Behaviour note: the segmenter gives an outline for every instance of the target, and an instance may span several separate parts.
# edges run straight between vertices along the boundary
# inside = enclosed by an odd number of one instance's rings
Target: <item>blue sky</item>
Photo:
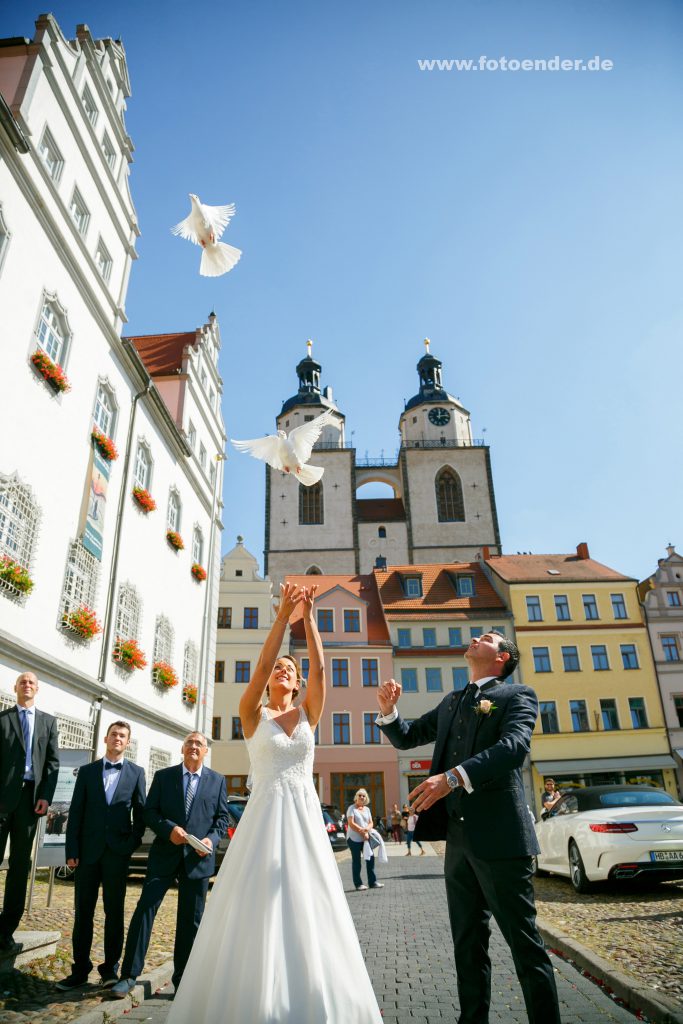
[[[131,183],[142,231],[127,300],[129,334],[193,329],[215,308],[223,336],[224,417],[230,437],[251,437],[271,431],[281,402],[296,390],[295,368],[309,336],[361,456],[394,453],[403,401],[417,392],[416,364],[426,335],[444,365],[444,384],[472,413],[474,435],[489,442],[504,550],[563,553],[585,539],[594,557],[634,577],[648,575],[670,540],[683,551],[680,388],[683,140],[681,133],[683,10],[679,2],[612,0],[289,0],[158,2],[64,0],[51,8],[67,37],[84,20],[95,35],[121,36],[126,47],[133,92],[126,120],[136,147]],[[169,227],[186,215],[189,190],[208,202],[238,204],[225,239],[245,251],[238,268],[218,280],[198,277],[199,250],[169,235]],[[263,465],[231,451],[225,478],[225,550],[240,532],[251,551],[263,558]],[[610,72],[420,72],[419,58],[475,58],[602,58],[615,64]],[[24,0],[3,3],[2,35],[33,35],[33,16]]]

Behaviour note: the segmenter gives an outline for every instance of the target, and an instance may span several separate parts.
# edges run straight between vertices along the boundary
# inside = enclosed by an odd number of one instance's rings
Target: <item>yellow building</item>
[[[591,559],[586,544],[579,544],[575,555],[491,555],[485,550],[483,564],[490,581],[512,611],[520,654],[519,679],[537,692],[540,706],[539,720],[532,741],[531,759],[537,811],[545,778],[553,778],[561,789],[571,783],[580,785],[645,782],[663,787],[676,796],[675,763],[670,751],[650,644],[637,593],[637,582]]]

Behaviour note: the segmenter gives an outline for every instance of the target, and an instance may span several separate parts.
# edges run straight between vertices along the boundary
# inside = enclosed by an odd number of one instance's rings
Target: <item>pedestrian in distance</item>
[[[46,815],[57,785],[59,768],[57,719],[35,707],[35,698],[39,688],[38,678],[31,672],[22,672],[15,683],[16,704],[0,713],[0,863],[4,858],[8,837],[10,842],[9,867],[5,881],[3,908],[0,914],[0,952],[17,953],[22,947],[12,939],[24,911],[33,842],[39,818]]]
[[[546,778],[544,785],[544,790],[541,796],[542,808],[542,812],[550,812],[562,796],[561,792],[556,788],[555,781],[551,778]]]
[[[146,786],[143,768],[126,759],[125,752],[130,743],[131,728],[128,722],[119,719],[109,725],[104,739],[105,756],[79,769],[73,794],[66,829],[66,865],[75,870],[74,887],[75,916],[72,935],[73,963],[70,975],[55,985],[59,991],[71,991],[86,984],[93,965],[90,956],[92,947],[94,920],[100,888],[102,892],[105,919],[104,938],[104,962],[98,965],[101,984],[108,988],[119,982],[118,969],[124,941],[124,909],[130,858],[141,842],[145,830],[144,813]]]
[[[374,863],[375,858],[371,857],[365,861],[367,867],[368,885],[363,884],[361,869],[364,843],[369,840],[370,833],[374,826],[371,812],[369,806],[369,797],[365,789],[359,789],[354,796],[354,804],[347,809],[347,820],[348,826],[347,841],[352,857],[352,875],[355,888],[362,891],[372,888],[382,888],[384,884],[378,882],[376,877]]]
[[[407,847],[407,852],[404,856],[412,856],[411,847],[413,840],[418,817],[413,811],[408,815],[406,831],[405,835]],[[420,856],[424,855],[425,852],[420,841],[416,839],[416,844],[420,849]]]

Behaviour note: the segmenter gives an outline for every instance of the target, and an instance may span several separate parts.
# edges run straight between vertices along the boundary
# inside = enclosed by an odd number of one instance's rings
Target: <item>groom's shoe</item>
[[[111,997],[118,999],[122,999],[129,995],[135,987],[137,979],[133,978],[126,978],[119,981],[110,988]]]

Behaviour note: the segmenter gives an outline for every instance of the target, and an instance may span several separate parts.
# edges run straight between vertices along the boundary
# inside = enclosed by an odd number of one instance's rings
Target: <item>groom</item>
[[[446,839],[445,875],[449,915],[454,944],[460,1011],[459,1024],[487,1024],[491,993],[491,964],[488,954],[491,914],[495,919],[511,950],[531,1024],[560,1024],[559,1007],[552,965],[537,929],[532,878],[532,856],[539,851],[523,788],[521,771],[539,709],[536,695],[529,687],[504,682],[518,664],[519,654],[515,644],[493,631],[472,640],[466,655],[471,679],[465,690],[449,695],[435,708],[409,725],[400,718],[396,706],[402,687],[392,679],[382,684],[377,693],[381,714],[376,721],[396,748],[408,749],[435,741],[431,776],[409,794],[414,812],[419,814],[415,839]]]

